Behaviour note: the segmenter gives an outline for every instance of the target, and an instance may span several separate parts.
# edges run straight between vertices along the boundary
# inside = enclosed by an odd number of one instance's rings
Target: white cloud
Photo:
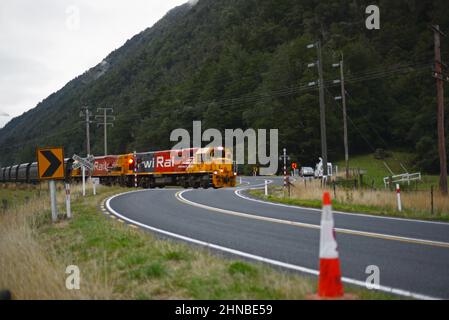
[[[61,0],[57,1],[49,0],[32,1],[26,0],[1,0],[0,8],[0,110],[13,116],[17,116],[30,109],[52,93],[60,89],[69,81],[102,61],[110,52],[124,44],[131,37],[158,21],[170,9],[187,1],[185,0],[160,0],[156,1],[140,0],[127,1],[117,0]],[[0,120],[0,128],[10,119],[2,116]]]

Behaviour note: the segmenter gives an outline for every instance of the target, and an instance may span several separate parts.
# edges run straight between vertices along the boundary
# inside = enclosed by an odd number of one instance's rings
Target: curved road
[[[320,210],[273,204],[249,198],[244,192],[246,188],[263,186],[264,178],[245,177],[241,187],[217,190],[210,190],[159,189],[130,192],[112,197],[106,201],[107,210],[120,219],[148,230],[243,257],[264,262],[305,273],[317,275],[319,262],[319,236]],[[372,264],[380,268],[380,290],[417,298],[438,298],[449,299],[449,223],[443,223],[408,220],[335,212],[334,214],[342,271],[345,282],[363,286],[367,277],[366,268]],[[283,178],[270,178],[272,183],[281,184]]]

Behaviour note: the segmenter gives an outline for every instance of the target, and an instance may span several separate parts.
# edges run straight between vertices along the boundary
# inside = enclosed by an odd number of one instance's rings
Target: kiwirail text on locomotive
[[[220,130],[214,128],[210,128],[202,132],[202,121],[193,121],[192,136],[188,129],[179,128],[172,131],[170,137],[170,142],[177,142],[172,149],[173,151],[183,149],[207,147],[219,148],[224,146],[223,150],[227,149],[231,151],[232,157],[236,164],[241,164],[260,165],[260,175],[271,175],[276,174],[278,167],[278,159],[279,155],[278,150],[278,129],[269,129],[269,141],[267,141],[267,129],[246,129],[244,132],[243,129],[225,129],[224,140],[223,144],[223,136]],[[177,158],[177,152],[173,152],[173,157]],[[245,160],[245,148],[247,151],[247,156]],[[208,143],[205,147],[202,143]],[[245,147],[245,141],[247,141],[247,146]],[[210,160],[208,159],[201,159],[204,161]],[[267,149],[269,149],[269,154],[267,154]]]

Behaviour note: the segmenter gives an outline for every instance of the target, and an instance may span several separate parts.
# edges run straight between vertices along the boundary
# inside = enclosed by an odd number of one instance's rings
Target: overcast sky
[[[34,107],[45,98],[62,87],[73,78],[102,61],[110,52],[124,44],[129,38],[155,23],[172,8],[188,1],[185,0],[34,0],[0,0],[0,129],[13,117],[17,116]],[[4,117],[5,112],[11,117]]]

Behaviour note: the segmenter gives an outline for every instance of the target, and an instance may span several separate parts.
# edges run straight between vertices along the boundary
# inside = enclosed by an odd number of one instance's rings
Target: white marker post
[[[72,217],[71,212],[71,199],[70,188],[70,184],[68,183],[65,184],[66,198],[66,214],[68,219],[70,219]]]
[[[396,188],[397,198],[398,211],[402,211],[401,199],[400,194],[400,185],[398,184],[396,184]]]
[[[52,219],[53,222],[56,222],[57,220],[58,213],[57,210],[56,193],[56,189],[55,180],[50,180],[49,183],[49,187],[51,203]]]
[[[86,188],[85,173],[85,168],[86,167],[82,166],[82,190],[83,198],[86,194]]]
[[[93,194],[95,197],[96,193],[96,180],[92,178],[91,178],[93,189]]]
[[[265,196],[268,196],[268,180],[265,180]]]
[[[91,178],[92,183],[93,187],[93,194],[96,195],[96,186],[99,185],[100,185],[100,178]]]

